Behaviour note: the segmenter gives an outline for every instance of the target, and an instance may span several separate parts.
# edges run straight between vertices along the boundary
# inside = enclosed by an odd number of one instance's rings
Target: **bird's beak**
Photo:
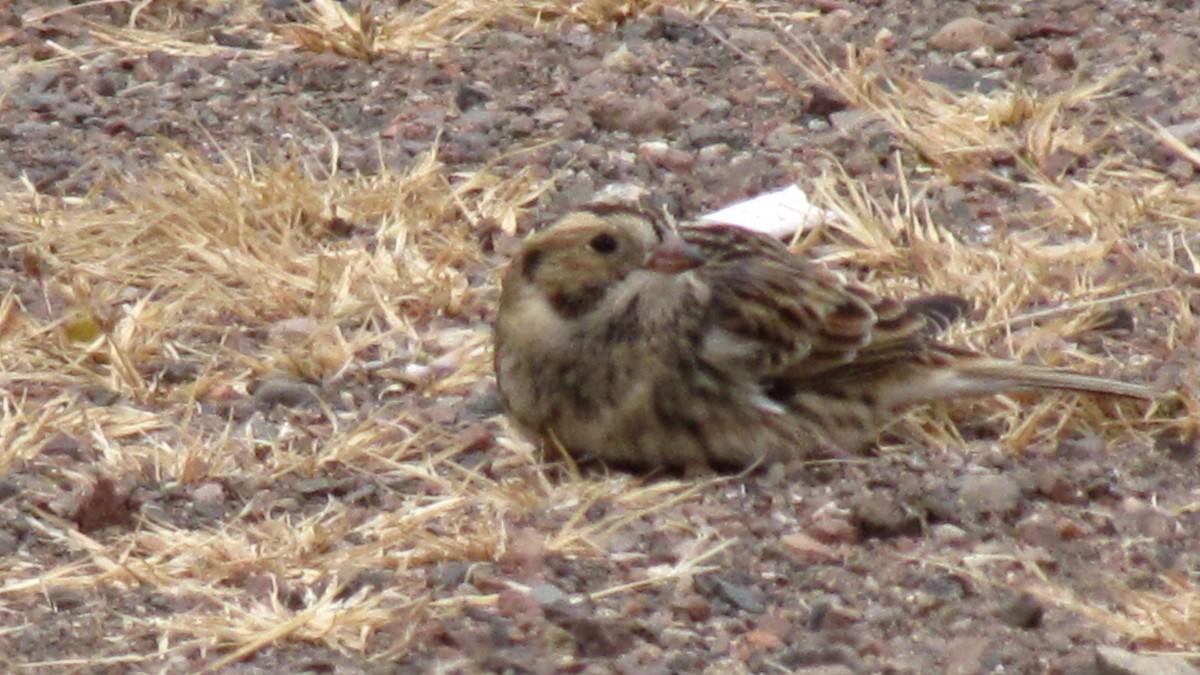
[[[696,247],[688,244],[676,233],[670,233],[652,254],[644,266],[648,270],[665,274],[678,274],[695,268],[705,263],[705,258]]]

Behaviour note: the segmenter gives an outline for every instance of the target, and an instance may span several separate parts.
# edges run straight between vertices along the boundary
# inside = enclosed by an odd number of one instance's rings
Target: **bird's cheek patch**
[[[543,252],[539,250],[531,250],[524,255],[521,261],[521,273],[524,278],[530,282],[534,281],[536,273],[543,259]]]
[[[602,285],[592,285],[566,291],[562,291],[552,294],[549,298],[550,303],[559,316],[565,319],[575,319],[591,311],[604,297],[607,291],[606,287]]]

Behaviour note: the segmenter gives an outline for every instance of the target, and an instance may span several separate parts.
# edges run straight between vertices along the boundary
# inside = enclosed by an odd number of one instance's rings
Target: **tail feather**
[[[961,394],[992,394],[1027,389],[1050,389],[1149,400],[1157,399],[1161,393],[1152,387],[1069,371],[986,359],[975,362],[960,363],[952,372]]]

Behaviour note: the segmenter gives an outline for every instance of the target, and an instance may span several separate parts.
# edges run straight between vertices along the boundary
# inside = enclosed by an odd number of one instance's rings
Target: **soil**
[[[0,618],[0,664],[57,672],[330,672],[1071,673],[1109,673],[1097,647],[1194,653],[1200,646],[1198,463],[1195,440],[1179,429],[1035,434],[1016,450],[985,402],[956,413],[961,433],[943,447],[923,447],[902,430],[884,439],[879,455],[696,480],[596,474],[574,477],[562,466],[497,461],[515,439],[501,420],[490,378],[423,408],[426,418],[466,445],[454,462],[501,485],[583,482],[592,501],[508,513],[503,551],[450,550],[398,563],[383,548],[322,578],[291,578],[264,557],[263,570],[231,574],[221,599],[243,594],[301,613],[331,588],[342,599],[406,581],[411,608],[372,624],[358,645],[328,642],[317,632],[270,639],[231,664],[220,660],[244,643],[196,624],[190,633],[155,630],[154,617],[235,615],[199,588],[172,588],[135,563],[149,558],[117,544],[166,526],[218,548],[223,529],[281,512],[297,527],[328,508],[347,508],[365,523],[374,513],[413,506],[430,483],[378,477],[353,461],[287,476],[246,474],[197,483],[153,480],[152,473],[76,482],[106,452],[100,439],[53,433],[0,477],[0,554],[6,574]],[[252,8],[217,2],[143,3],[146,21],[198,48],[111,48],[94,26],[124,27],[132,10],[124,3],[81,5],[38,21],[44,3],[17,2],[0,11],[0,50],[21,67],[0,78],[0,178],[9,194],[120,205],[112,177],[153,174],[172,149],[274,160],[293,156],[309,170],[354,176],[407,171],[434,146],[447,176],[484,167],[501,178],[525,173],[555,186],[522,211],[521,234],[611,184],[639,185],[685,217],[796,181],[803,187],[838,164],[886,203],[905,179],[925,186],[931,217],[970,246],[989,246],[978,232],[1021,232],[1045,196],[982,176],[995,170],[1020,181],[1021,166],[991,166],[952,185],[930,181],[921,153],[887,125],[853,118],[856,108],[776,46],[806,44],[843,65],[849,46],[906,76],[945,87],[951,97],[998,90],[1047,98],[1093,82],[1106,82],[1106,94],[1063,112],[1067,126],[1098,130],[1120,120],[1156,121],[1196,147],[1200,114],[1200,10],[1185,2],[951,3],[881,0],[867,3],[773,3],[706,13],[667,8],[592,27],[501,18],[435,50],[380,54],[371,60],[309,50],[264,48],[273,26],[306,18],[300,5],[276,0]],[[1086,337],[1100,362],[1141,363],[1147,381],[1169,382],[1168,362],[1185,374],[1196,353],[1189,321],[1133,302],[1138,327]],[[1066,181],[1085,178],[1111,157],[1135,157],[1179,189],[1192,185],[1196,165],[1132,124],[1095,155],[1057,154],[1048,170]],[[322,383],[309,389],[273,384],[246,394],[244,405],[293,410],[270,419],[276,430],[328,426],[314,401],[335,386],[355,387],[354,400],[370,398],[387,383]],[[39,280],[16,250],[21,240],[0,225],[0,292],[36,299]],[[1010,38],[988,48],[989,32],[970,33],[959,53],[931,46],[939,29],[965,15],[978,17]],[[226,424],[251,424],[235,406],[201,408],[185,422],[217,439]],[[51,396],[26,378],[0,376],[16,409],[31,411]],[[1165,246],[1161,227],[1195,229],[1149,216],[1132,227],[1131,249]],[[479,230],[477,245],[497,267],[514,242],[499,225]],[[599,549],[550,545],[556,533],[597,523]],[[94,570],[94,583],[64,587],[43,574],[75,565]],[[622,500],[626,487],[671,495],[642,513]],[[350,528],[313,547],[359,546],[365,538]],[[449,317],[441,325],[485,332],[487,316]],[[1160,353],[1175,322],[1181,334],[1171,354]],[[81,393],[92,406],[116,405],[96,391]],[[474,281],[494,298],[495,274]],[[418,405],[402,395],[379,406]]]

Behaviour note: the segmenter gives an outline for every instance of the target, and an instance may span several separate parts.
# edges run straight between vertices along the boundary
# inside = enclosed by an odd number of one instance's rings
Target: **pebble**
[[[981,47],[989,47],[998,51],[1010,49],[1014,43],[1012,36],[1006,31],[994,25],[973,17],[962,17],[946,24],[929,40],[930,46],[941,51],[950,52],[969,52]]]
[[[198,486],[192,490],[191,495],[193,502],[200,504],[221,504],[226,498],[224,487],[219,483],[213,482],[208,482]]]
[[[847,666],[839,664],[827,664],[818,666],[806,667],[791,671],[795,675],[855,675],[855,671]]]
[[[682,172],[690,170],[694,164],[695,160],[692,154],[675,148],[671,148],[667,143],[660,141],[644,142],[638,146],[638,154],[644,159],[654,164],[670,170]]]
[[[777,151],[785,151],[794,149],[802,146],[809,135],[808,129],[800,125],[790,124],[782,124],[770,132],[764,140],[764,144],[767,149]]]
[[[605,69],[628,74],[635,74],[642,71],[643,67],[642,61],[630,50],[626,44],[621,44],[618,48],[605,56],[602,63]]]
[[[915,534],[920,531],[921,523],[915,514],[892,496],[881,492],[876,492],[859,499],[853,506],[854,519],[865,536],[881,538]]]
[[[544,583],[532,587],[529,592],[530,597],[540,606],[544,607],[550,605],[566,602],[568,598],[567,594],[553,584],[548,583]]]
[[[744,611],[757,614],[767,610],[761,598],[762,594],[756,589],[734,583],[715,576],[697,577],[695,582],[697,589],[704,593],[717,597]]]
[[[755,28],[735,27],[729,30],[728,37],[731,42],[743,48],[762,51],[770,50],[779,42],[779,38],[773,31]]]
[[[792,558],[807,564],[818,564],[834,562],[839,556],[835,550],[807,533],[796,532],[780,537],[780,543]]]
[[[676,124],[675,116],[662,102],[652,97],[631,98],[627,96],[610,92],[602,95],[594,100],[589,110],[592,120],[597,127],[610,131],[622,131],[632,134],[643,134],[651,132],[668,130]]]
[[[1024,630],[1036,629],[1041,626],[1045,612],[1045,608],[1038,599],[1028,593],[1021,593],[1001,607],[998,613],[998,618],[1007,625]]]
[[[808,529],[815,540],[829,544],[838,543],[850,543],[858,541],[862,535],[858,527],[845,518],[838,516],[824,516],[813,520]]]
[[[260,384],[253,394],[254,401],[262,409],[269,409],[277,407],[302,408],[318,407],[320,401],[319,396],[315,387],[306,383],[281,380],[269,380]]]
[[[1096,649],[1096,660],[1098,668],[1103,675],[1200,675],[1200,670],[1181,657],[1168,654],[1141,655],[1119,648],[1099,645]]]
[[[952,545],[962,544],[968,540],[967,532],[961,528],[955,525],[947,523],[939,523],[931,528],[931,536],[933,540],[941,544]]]
[[[960,485],[959,496],[964,509],[972,513],[984,515],[1003,515],[1017,512],[1020,508],[1023,500],[1020,486],[1013,479],[1001,474],[977,474],[964,477]]]

